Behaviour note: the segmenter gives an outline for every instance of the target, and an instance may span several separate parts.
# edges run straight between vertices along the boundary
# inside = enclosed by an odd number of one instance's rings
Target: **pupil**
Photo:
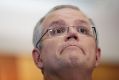
[[[80,30],[83,34],[85,31],[84,29],[80,29]]]
[[[63,33],[64,32],[64,28],[62,27],[58,29],[57,28],[57,33]]]
[[[57,33],[61,33],[61,30],[59,29],[58,28]]]

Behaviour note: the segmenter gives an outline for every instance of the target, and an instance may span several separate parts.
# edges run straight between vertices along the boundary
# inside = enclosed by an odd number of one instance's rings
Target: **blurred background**
[[[43,80],[43,77],[40,71],[35,65],[32,59],[32,48],[33,50],[32,41],[32,35],[34,27],[40,18],[46,14],[50,9],[56,5],[65,4],[70,4],[78,6],[85,13],[92,18],[96,25],[97,31],[98,29],[99,41],[99,46],[101,47],[102,51],[101,58],[101,62],[100,66],[96,68],[93,74],[93,80],[119,80],[119,35],[119,7],[119,0],[0,0],[0,80]]]

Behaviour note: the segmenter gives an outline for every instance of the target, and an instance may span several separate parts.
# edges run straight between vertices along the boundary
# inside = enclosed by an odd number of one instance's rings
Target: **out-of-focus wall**
[[[119,80],[119,64],[107,63],[101,63],[103,64],[99,64],[101,65],[95,69],[93,75],[94,80]]]
[[[5,55],[0,55],[0,80],[43,80],[43,77],[41,72],[35,65],[31,56],[32,55],[23,55],[19,56]],[[93,80],[119,80],[119,64],[107,63],[103,63],[98,67],[96,68],[93,74]]]
[[[17,58],[18,57],[13,56],[9,55],[11,56],[5,55],[0,55],[0,80],[19,80],[18,77],[19,72],[18,71]]]
[[[36,64],[34,63],[32,58],[31,55],[25,56],[27,55],[23,56],[20,56],[17,60],[18,69],[19,75],[19,80],[43,80],[43,77],[41,72],[40,69],[36,68],[38,67],[34,65]]]

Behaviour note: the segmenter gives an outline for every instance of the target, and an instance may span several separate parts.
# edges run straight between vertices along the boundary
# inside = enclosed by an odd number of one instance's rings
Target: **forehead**
[[[82,12],[81,11],[69,8],[65,8],[61,9],[54,11],[47,15],[42,23],[42,25],[46,27],[52,23],[52,22],[56,21],[61,20],[70,25],[73,25],[74,23],[81,22],[85,22],[89,24],[89,20],[87,16]]]

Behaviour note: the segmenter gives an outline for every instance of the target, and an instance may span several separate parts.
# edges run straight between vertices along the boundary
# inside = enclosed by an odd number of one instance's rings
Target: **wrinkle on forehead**
[[[59,20],[53,21],[50,23],[49,27],[55,25],[63,25],[68,26],[68,24],[66,24],[66,22],[64,20],[60,19]],[[69,25],[72,26],[77,26],[81,24],[86,25],[90,25],[87,21],[78,19],[79,20],[75,20],[74,23],[74,25]]]
[[[43,26],[47,27],[51,24],[53,23],[51,22],[55,22],[58,21],[58,23],[63,24],[65,23],[61,20],[66,20],[64,19],[68,20],[71,19],[69,20],[74,20],[76,17],[77,22],[76,20],[75,23],[83,22],[84,23],[89,23],[89,19],[88,18],[83,12],[76,10],[68,8],[63,8],[65,9],[62,9],[54,11],[47,15],[42,24],[43,24]],[[80,20],[77,20],[78,19]]]

